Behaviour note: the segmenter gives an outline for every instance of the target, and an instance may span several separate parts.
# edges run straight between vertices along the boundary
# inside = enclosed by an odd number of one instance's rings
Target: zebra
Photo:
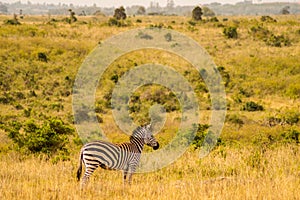
[[[85,166],[85,172],[81,182],[81,189],[86,185],[90,177],[95,170],[99,167],[109,170],[123,170],[123,182],[125,185],[127,176],[128,176],[127,182],[131,185],[132,174],[135,172],[140,160],[141,155],[144,145],[145,144],[151,147],[155,150],[159,149],[159,144],[154,137],[151,131],[151,124],[144,126],[140,126],[135,129],[130,137],[130,142],[117,144],[112,143],[103,141],[96,141],[85,144],[81,149],[80,154],[79,162],[79,166],[77,172],[77,180],[80,181],[82,170],[82,162]]]

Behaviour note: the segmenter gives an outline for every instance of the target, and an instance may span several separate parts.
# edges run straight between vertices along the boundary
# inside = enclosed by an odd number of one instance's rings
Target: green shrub
[[[4,94],[0,96],[0,103],[3,104],[12,104],[15,100],[10,94],[10,93],[5,92]]]
[[[264,109],[262,105],[259,105],[259,104],[252,101],[248,102],[246,102],[244,106],[243,106],[241,110],[243,111],[247,111],[251,112],[256,111],[263,111]]]
[[[189,22],[188,20],[188,24],[192,26],[196,26],[194,25],[198,24],[194,21],[190,20]]]
[[[262,27],[264,26],[257,25],[250,28],[250,33],[253,37],[263,41],[269,46],[279,47],[286,46],[290,46],[291,44],[291,42],[289,38],[287,38],[283,35],[275,35],[270,31],[266,28]]]
[[[172,40],[172,34],[170,33],[166,33],[168,34],[164,35],[165,39],[167,42],[171,42]]]
[[[292,130],[285,131],[280,135],[281,139],[284,143],[297,143],[298,145],[299,141],[300,132],[294,129],[290,129]]]
[[[19,122],[12,122],[4,128],[7,133],[8,131],[8,136],[17,144],[19,148],[27,150],[32,153],[45,153],[50,155],[64,149],[68,141],[68,135],[73,133],[73,129],[69,126],[65,124],[62,120],[56,119],[49,119],[41,125],[32,120],[27,121],[24,125]]]
[[[19,22],[16,14],[14,14],[13,17],[13,19],[9,19],[4,21],[4,24],[9,25],[21,25],[21,23]]]
[[[115,18],[110,18],[108,21],[108,25],[111,26],[116,26],[121,27],[122,25],[120,21]]]
[[[237,27],[229,26],[231,27],[224,27],[223,31],[223,35],[224,34],[226,38],[231,39],[237,39],[238,37]]]
[[[226,117],[226,121],[230,122],[231,123],[239,126],[240,127],[244,125],[244,122],[238,115],[234,114],[233,115],[229,115]]]
[[[5,20],[4,23],[4,24],[9,25],[21,25],[21,23],[16,19],[7,19],[9,20]]]
[[[82,105],[81,109],[79,109],[75,110],[74,116],[76,120],[77,123],[84,122],[84,121],[88,121],[90,118],[89,114],[88,114],[90,111],[90,109],[84,105]]]
[[[22,110],[23,108],[24,107],[20,104],[16,104],[15,107],[17,110]]]
[[[168,28],[167,25],[166,27],[164,23],[160,23],[158,24],[152,24],[151,23],[150,28],[157,28],[161,29],[164,28]]]
[[[300,119],[300,112],[296,111],[288,110],[290,111],[286,111],[283,115],[282,118],[283,118],[282,120],[286,123],[290,125],[294,125],[298,123]]]
[[[289,46],[291,45],[291,41],[283,35],[279,35],[277,36],[273,34],[272,33],[269,37],[264,39],[264,40],[267,45],[276,47]]]
[[[209,126],[208,124],[202,124],[204,125],[198,124],[198,126],[196,134],[194,139],[192,143],[192,144],[195,149],[200,148],[203,144],[205,137],[206,137]]]
[[[223,66],[221,66],[217,68],[222,77],[222,80],[226,88],[228,86],[231,80],[230,75],[225,69]]]
[[[108,26],[113,26],[122,27],[126,27],[131,25],[131,21],[127,20],[127,21],[120,19],[122,20],[119,20],[115,18],[110,18],[108,21]]]
[[[251,27],[249,33],[250,31],[250,33],[253,37],[258,39],[263,40],[268,37],[271,33],[268,29],[267,29],[262,26],[259,25]]]
[[[217,17],[213,17],[209,19],[209,22],[219,22],[219,19]]]
[[[39,52],[38,55],[38,60],[44,62],[48,62],[48,59],[46,54],[42,52]]]
[[[142,32],[139,32],[138,36],[140,39],[151,40],[153,39],[153,36],[150,35]]]
[[[269,16],[263,16],[259,19],[263,22],[278,22],[276,20]]]

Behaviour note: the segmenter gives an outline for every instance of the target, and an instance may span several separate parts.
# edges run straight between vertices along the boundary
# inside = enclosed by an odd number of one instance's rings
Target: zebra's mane
[[[144,126],[140,126],[135,129],[130,137],[130,141],[131,140],[134,138],[144,138],[147,133],[149,132],[150,126],[151,125],[148,125]]]

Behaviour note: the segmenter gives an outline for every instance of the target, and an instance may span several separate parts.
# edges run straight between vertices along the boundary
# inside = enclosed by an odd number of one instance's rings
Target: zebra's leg
[[[132,176],[136,169],[136,165],[131,165],[130,167],[129,165],[128,174],[128,182],[130,186],[132,181]]]
[[[128,167],[126,167],[123,171],[123,185],[127,184],[126,183],[126,179],[128,174]]]
[[[132,174],[134,173],[130,172],[128,174],[128,182],[130,186],[132,182]]]
[[[97,169],[98,165],[90,165],[86,166],[86,168],[84,176],[83,176],[80,188],[83,189],[84,189],[84,188],[88,183],[89,179],[93,172]]]
[[[127,176],[128,172],[125,170],[123,172],[123,180],[125,183]]]

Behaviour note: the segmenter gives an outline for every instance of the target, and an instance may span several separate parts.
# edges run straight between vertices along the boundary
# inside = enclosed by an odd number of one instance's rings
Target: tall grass
[[[156,172],[145,174],[134,174],[132,186],[122,184],[122,172],[98,169],[92,177],[88,186],[84,191],[79,191],[79,184],[75,178],[75,172],[77,168],[77,155],[70,161],[54,164],[42,158],[32,158],[23,160],[21,156],[13,153],[1,156],[0,163],[0,191],[2,199],[299,199],[300,197],[298,190],[300,186],[299,174],[300,150],[299,146],[291,145],[281,146],[261,152],[251,146],[239,147],[220,147],[215,150],[207,157],[199,160],[198,151],[188,151],[181,158],[171,165]]]
[[[300,199],[299,191],[300,185],[300,146],[294,141],[278,141],[282,134],[292,130],[299,130],[299,122],[292,124],[276,124],[272,127],[267,126],[265,121],[271,118],[287,119],[289,113],[299,113],[299,59],[300,55],[299,34],[300,27],[299,16],[275,16],[277,22],[268,23],[260,21],[260,17],[229,17],[229,21],[211,22],[202,22],[191,25],[188,17],[155,17],[151,16],[139,17],[139,24],[136,18],[130,18],[131,22],[129,26],[120,28],[107,25],[108,17],[79,17],[78,22],[71,24],[61,22],[62,17],[57,17],[56,21],[50,21],[47,17],[26,16],[21,26],[9,26],[0,23],[0,109],[0,125],[4,126],[13,121],[23,122],[33,119],[42,123],[50,117],[57,117],[72,126],[72,86],[78,70],[83,60],[99,43],[115,34],[131,29],[146,27],[159,27],[172,28],[194,39],[209,52],[217,66],[223,67],[229,81],[226,86],[229,116],[221,135],[222,144],[214,149],[209,156],[199,160],[199,151],[191,148],[177,161],[161,170],[147,174],[137,174],[133,176],[133,185],[123,186],[121,172],[99,170],[93,175],[87,191],[80,191],[78,183],[75,179],[80,143],[79,138],[70,138],[69,148],[71,155],[68,161],[62,161],[35,155],[27,156],[12,142],[0,128],[0,199],[217,199]],[[103,105],[102,96],[113,87],[112,75],[120,75],[132,67],[153,61],[173,67],[190,81],[198,84],[197,72],[191,70],[190,64],[176,56],[158,51],[139,51],[118,60],[106,71],[97,91],[97,107],[103,121],[100,126],[113,142],[127,141],[127,135],[120,136],[120,131],[113,121],[111,111]],[[252,36],[251,27],[261,25],[276,35],[285,35],[291,42],[291,46],[275,47],[269,46],[263,41]],[[170,141],[174,135],[180,119],[175,112],[168,116],[164,129],[156,136],[163,145]],[[201,93],[206,87],[199,87],[200,115],[202,124],[209,124],[211,111],[209,95]],[[228,39],[222,34],[223,27],[237,26],[238,39]],[[264,110],[257,112],[241,111],[242,106],[252,101],[263,106]],[[39,60],[38,54],[45,54],[48,60]],[[6,20],[8,16],[0,16],[0,22]],[[120,65],[123,71],[117,71]]]

